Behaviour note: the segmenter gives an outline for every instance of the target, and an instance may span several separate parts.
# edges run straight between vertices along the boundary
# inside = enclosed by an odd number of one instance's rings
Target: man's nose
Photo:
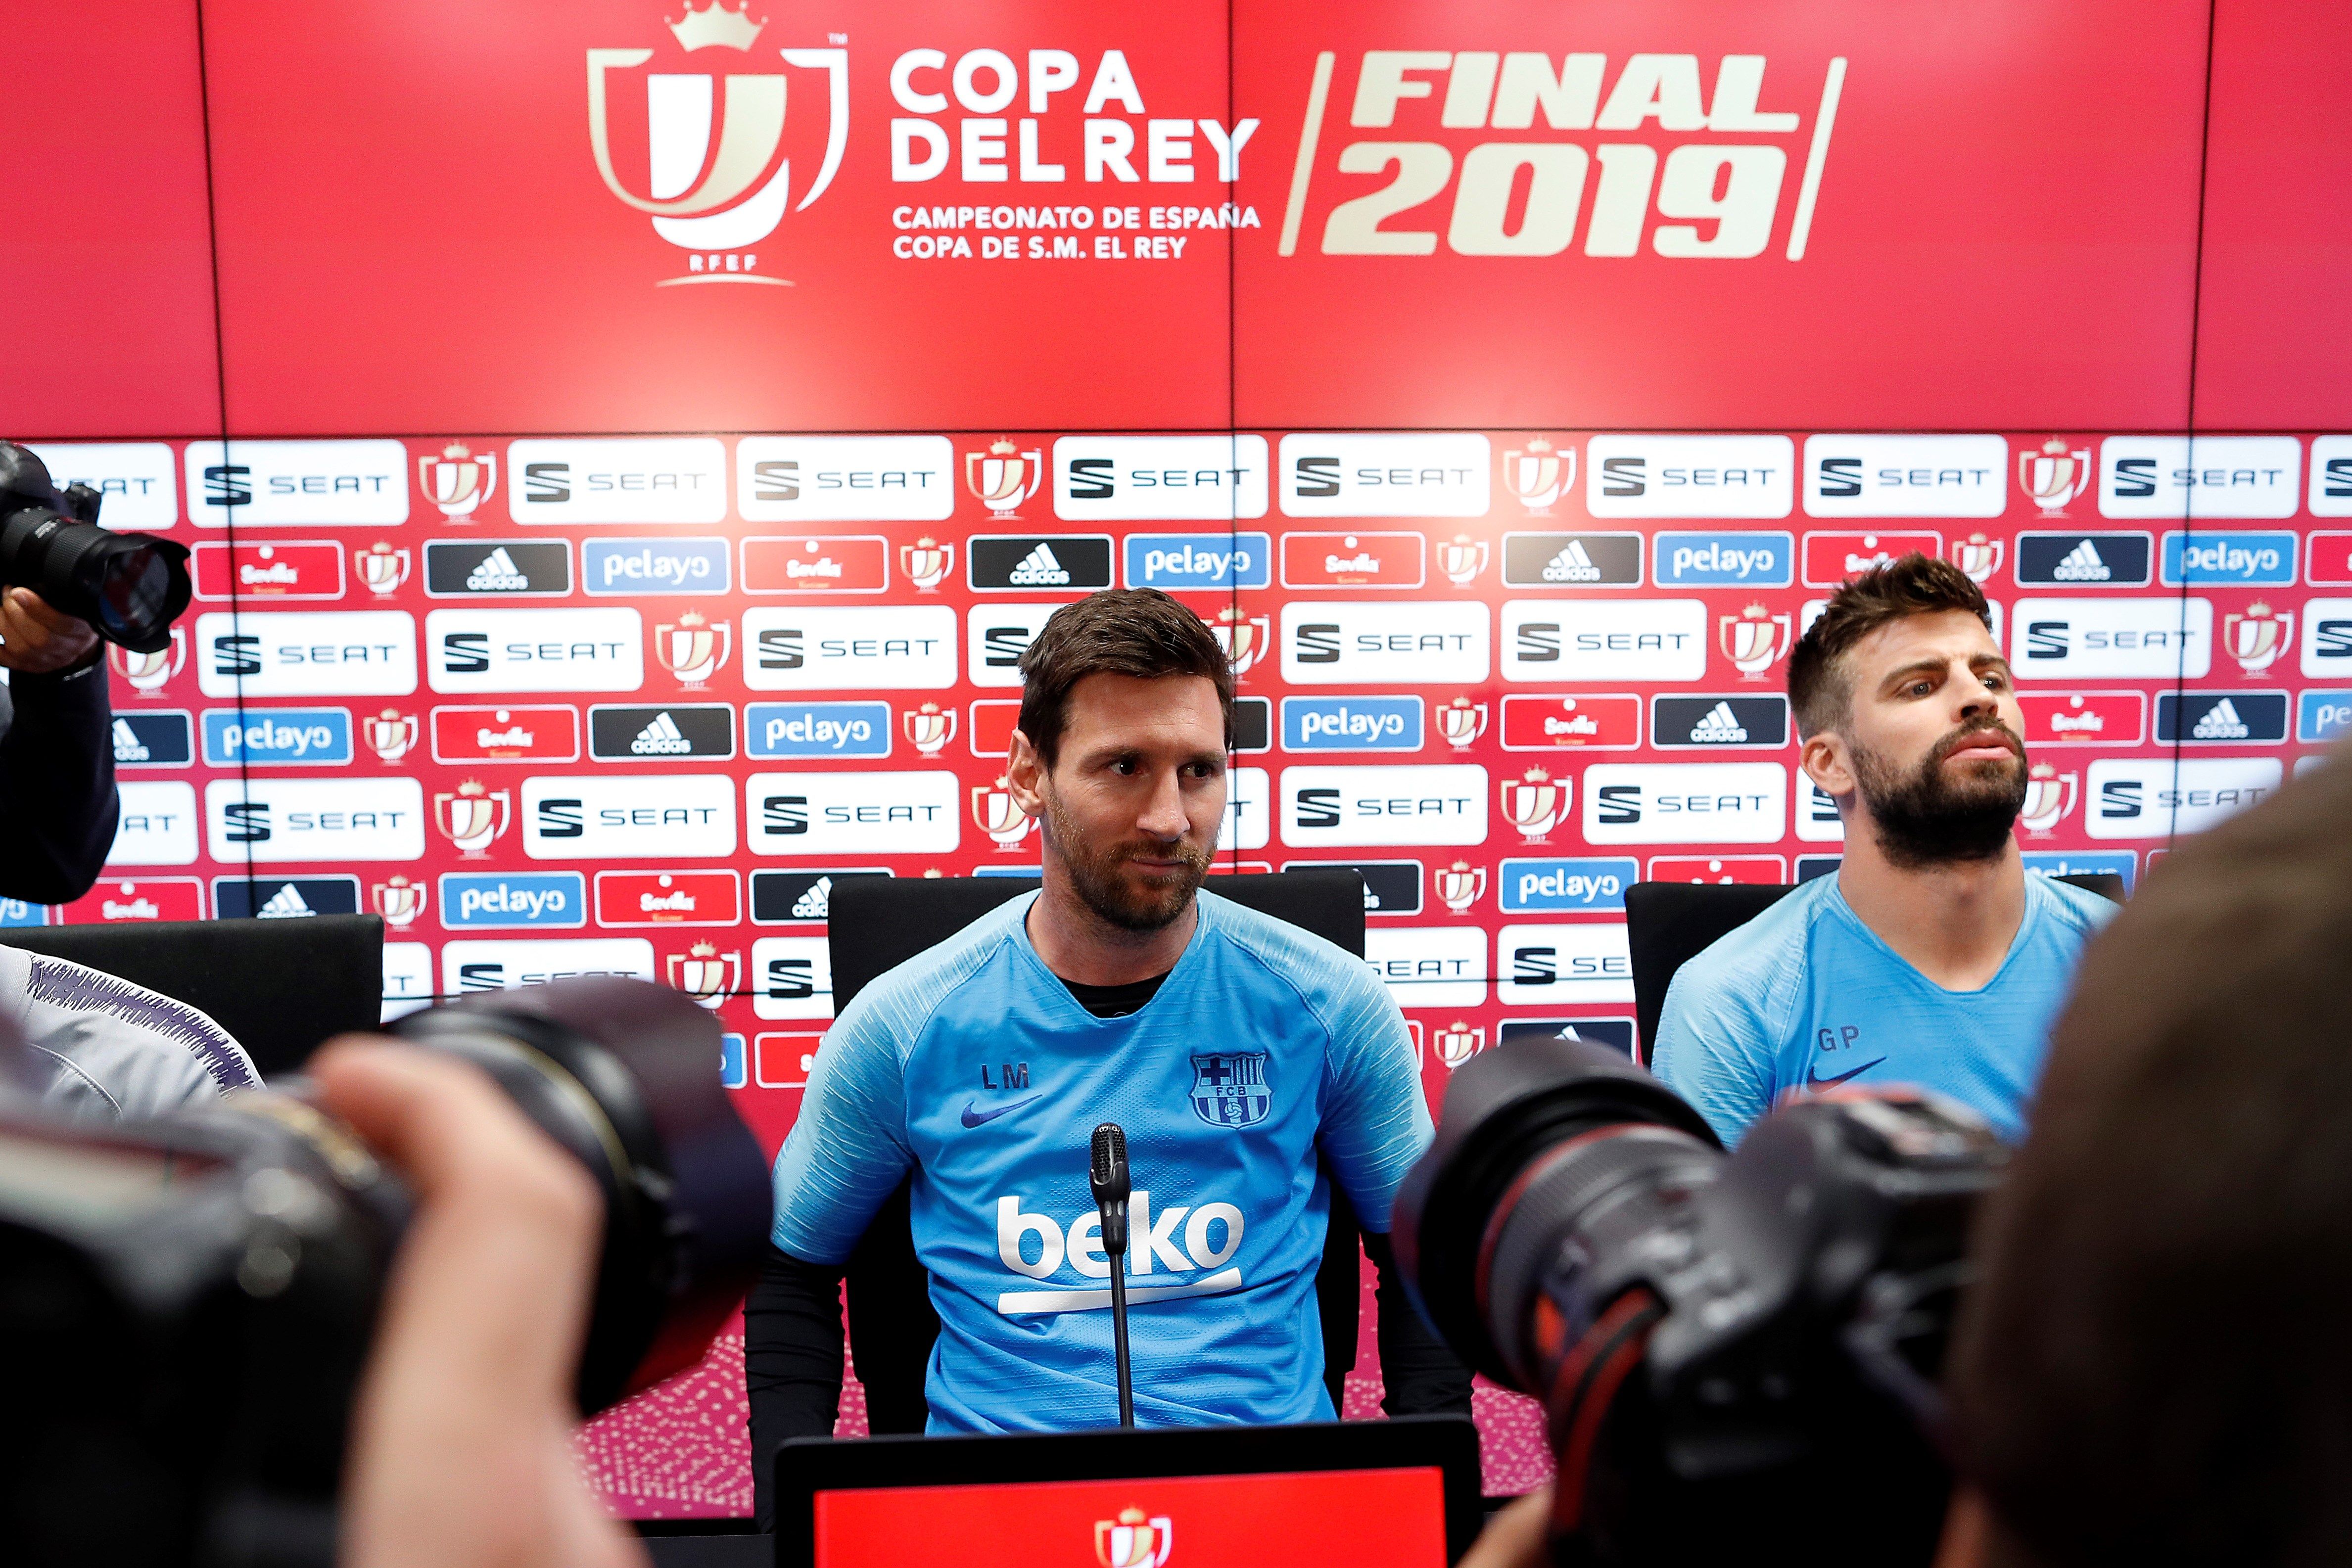
[[[1986,685],[1973,670],[1962,669],[1956,675],[1951,689],[1957,703],[1957,717],[1970,718],[1998,712],[1999,694]]]
[[[1189,829],[1190,820],[1183,805],[1179,770],[1171,768],[1157,775],[1150,799],[1138,821],[1139,830],[1150,836],[1169,840],[1181,839]]]

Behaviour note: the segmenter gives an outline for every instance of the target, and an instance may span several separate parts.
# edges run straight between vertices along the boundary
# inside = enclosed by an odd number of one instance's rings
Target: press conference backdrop
[[[18,923],[383,914],[387,1009],[574,973],[632,973],[702,995],[725,1023],[727,1082],[771,1148],[788,1127],[831,1012],[824,920],[842,878],[1034,873],[1038,841],[1002,786],[1022,650],[1055,607],[1107,586],[1162,587],[1198,611],[1233,656],[1241,695],[1223,867],[1355,864],[1368,887],[1368,960],[1405,1009],[1433,1101],[1462,1061],[1524,1031],[1633,1043],[1622,890],[1639,878],[1790,882],[1834,868],[1837,817],[1795,768],[1785,655],[1837,581],[1912,549],[1953,560],[1985,587],[2021,683],[2033,773],[2021,833],[2034,869],[2147,874],[2174,841],[2272,792],[2352,720],[2352,218],[2321,195],[2351,177],[2340,7],[2105,0],[2033,7],[1570,4],[835,5],[610,0],[452,8],[212,0],[198,9],[94,5],[12,21],[22,79],[105,86],[106,113],[16,117],[0,152],[57,223],[0,238],[10,298],[34,303],[58,371],[0,383],[0,426],[107,495],[106,519],[189,543],[198,601],[163,654],[112,654],[124,826],[99,889]],[[713,1374],[593,1431],[603,1483],[635,1512],[721,1511],[748,1502],[738,1391]],[[1486,1396],[1490,1489],[1533,1479],[1541,1446],[1522,1408]]]

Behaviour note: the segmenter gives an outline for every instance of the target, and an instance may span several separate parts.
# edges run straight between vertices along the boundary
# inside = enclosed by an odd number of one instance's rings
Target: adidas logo
[[[829,876],[822,876],[803,893],[793,904],[791,912],[793,918],[821,920],[829,919],[829,899],[832,884]]]
[[[2224,697],[2198,720],[2192,729],[2192,738],[2202,740],[2245,739],[2251,735],[2250,727],[2238,715],[2231,699]]]
[[[1602,574],[1591,559],[1580,540],[1572,538],[1544,568],[1541,574],[1543,580],[1554,582],[1597,582]]]
[[[281,886],[256,913],[257,918],[280,918],[311,916],[316,913],[304,902],[294,883],[289,883]]]
[[[2111,580],[2112,572],[2098,554],[2090,539],[2084,538],[2061,560],[2052,573],[2053,580],[2067,581],[2103,581]]]
[[[1048,544],[1042,542],[1009,573],[1009,583],[1017,586],[1064,586],[1071,581],[1070,573],[1061,566]]]
[[[111,741],[114,758],[117,762],[142,762],[151,759],[151,751],[139,738],[124,719],[118,717],[113,722],[111,728]]]
[[[1726,701],[1719,701],[1690,731],[1690,739],[1695,742],[1710,743],[1734,743],[1747,740],[1749,733],[1739,723]]]
[[[684,755],[692,753],[693,745],[677,727],[671,715],[664,711],[644,727],[631,743],[631,753],[638,755]]]
[[[498,547],[468,574],[466,585],[469,591],[527,591],[530,586],[529,579],[515,563],[503,547]]]

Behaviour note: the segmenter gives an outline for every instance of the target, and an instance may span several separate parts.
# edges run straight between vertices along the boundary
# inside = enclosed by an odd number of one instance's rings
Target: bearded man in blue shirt
[[[1360,960],[1325,940],[1202,890],[1226,810],[1234,676],[1202,619],[1158,590],[1101,592],[1057,611],[1024,653],[1023,708],[1009,756],[1008,789],[1042,829],[1043,883],[864,988],[835,1022],[816,1059],[799,1119],[777,1160],[772,1257],[746,1313],[755,1458],[763,1501],[774,1445],[792,1436],[830,1434],[839,1386],[840,1332],[835,1292],[843,1266],[881,1204],[909,1177],[913,1239],[941,1323],[925,1379],[931,1433],[1055,1431],[1117,1424],[1108,1277],[1085,1157],[1093,1126],[1111,1119],[1126,1127],[1134,1184],[1127,1283],[1139,1427],[1332,1420],[1315,1291],[1335,1178],[1364,1227],[1366,1249],[1386,1273],[1392,1194],[1433,1134],[1414,1051],[1395,1002]],[[1397,1293],[1382,1289],[1381,1344],[1391,1412],[1468,1407],[1468,1375],[1431,1341]],[[989,1079],[982,1067],[1024,1063],[1026,1080]]]
[[[2021,709],[1982,591],[1956,566],[1915,553],[1842,585],[1790,653],[1790,684],[1805,776],[1836,800],[1845,830],[1839,873],[1808,882],[1682,966],[1669,988],[1651,1059],[1656,1074],[1697,1108],[1728,1145],[1783,1099],[1845,1083],[1908,1084],[1941,1092],[1971,1106],[2010,1140],[2021,1135],[2028,1102],[2083,945],[2116,908],[2098,894],[2026,871],[2012,831],[2029,783]]]

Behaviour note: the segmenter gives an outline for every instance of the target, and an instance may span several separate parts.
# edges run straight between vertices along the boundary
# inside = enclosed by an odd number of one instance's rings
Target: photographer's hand
[[[0,667],[26,674],[49,674],[87,661],[100,639],[87,622],[53,608],[31,589],[19,586],[7,589],[0,597]]]
[[[602,1218],[590,1179],[469,1065],[384,1041],[348,1036],[323,1048],[308,1065],[324,1107],[349,1123],[415,1186],[420,1207],[394,1262],[377,1335],[354,1412],[341,1522],[341,1562],[348,1568],[482,1568],[490,1564],[596,1568],[645,1563],[641,1549],[592,1499],[578,1475],[567,1437],[576,1419],[570,1389],[584,1326]]]

